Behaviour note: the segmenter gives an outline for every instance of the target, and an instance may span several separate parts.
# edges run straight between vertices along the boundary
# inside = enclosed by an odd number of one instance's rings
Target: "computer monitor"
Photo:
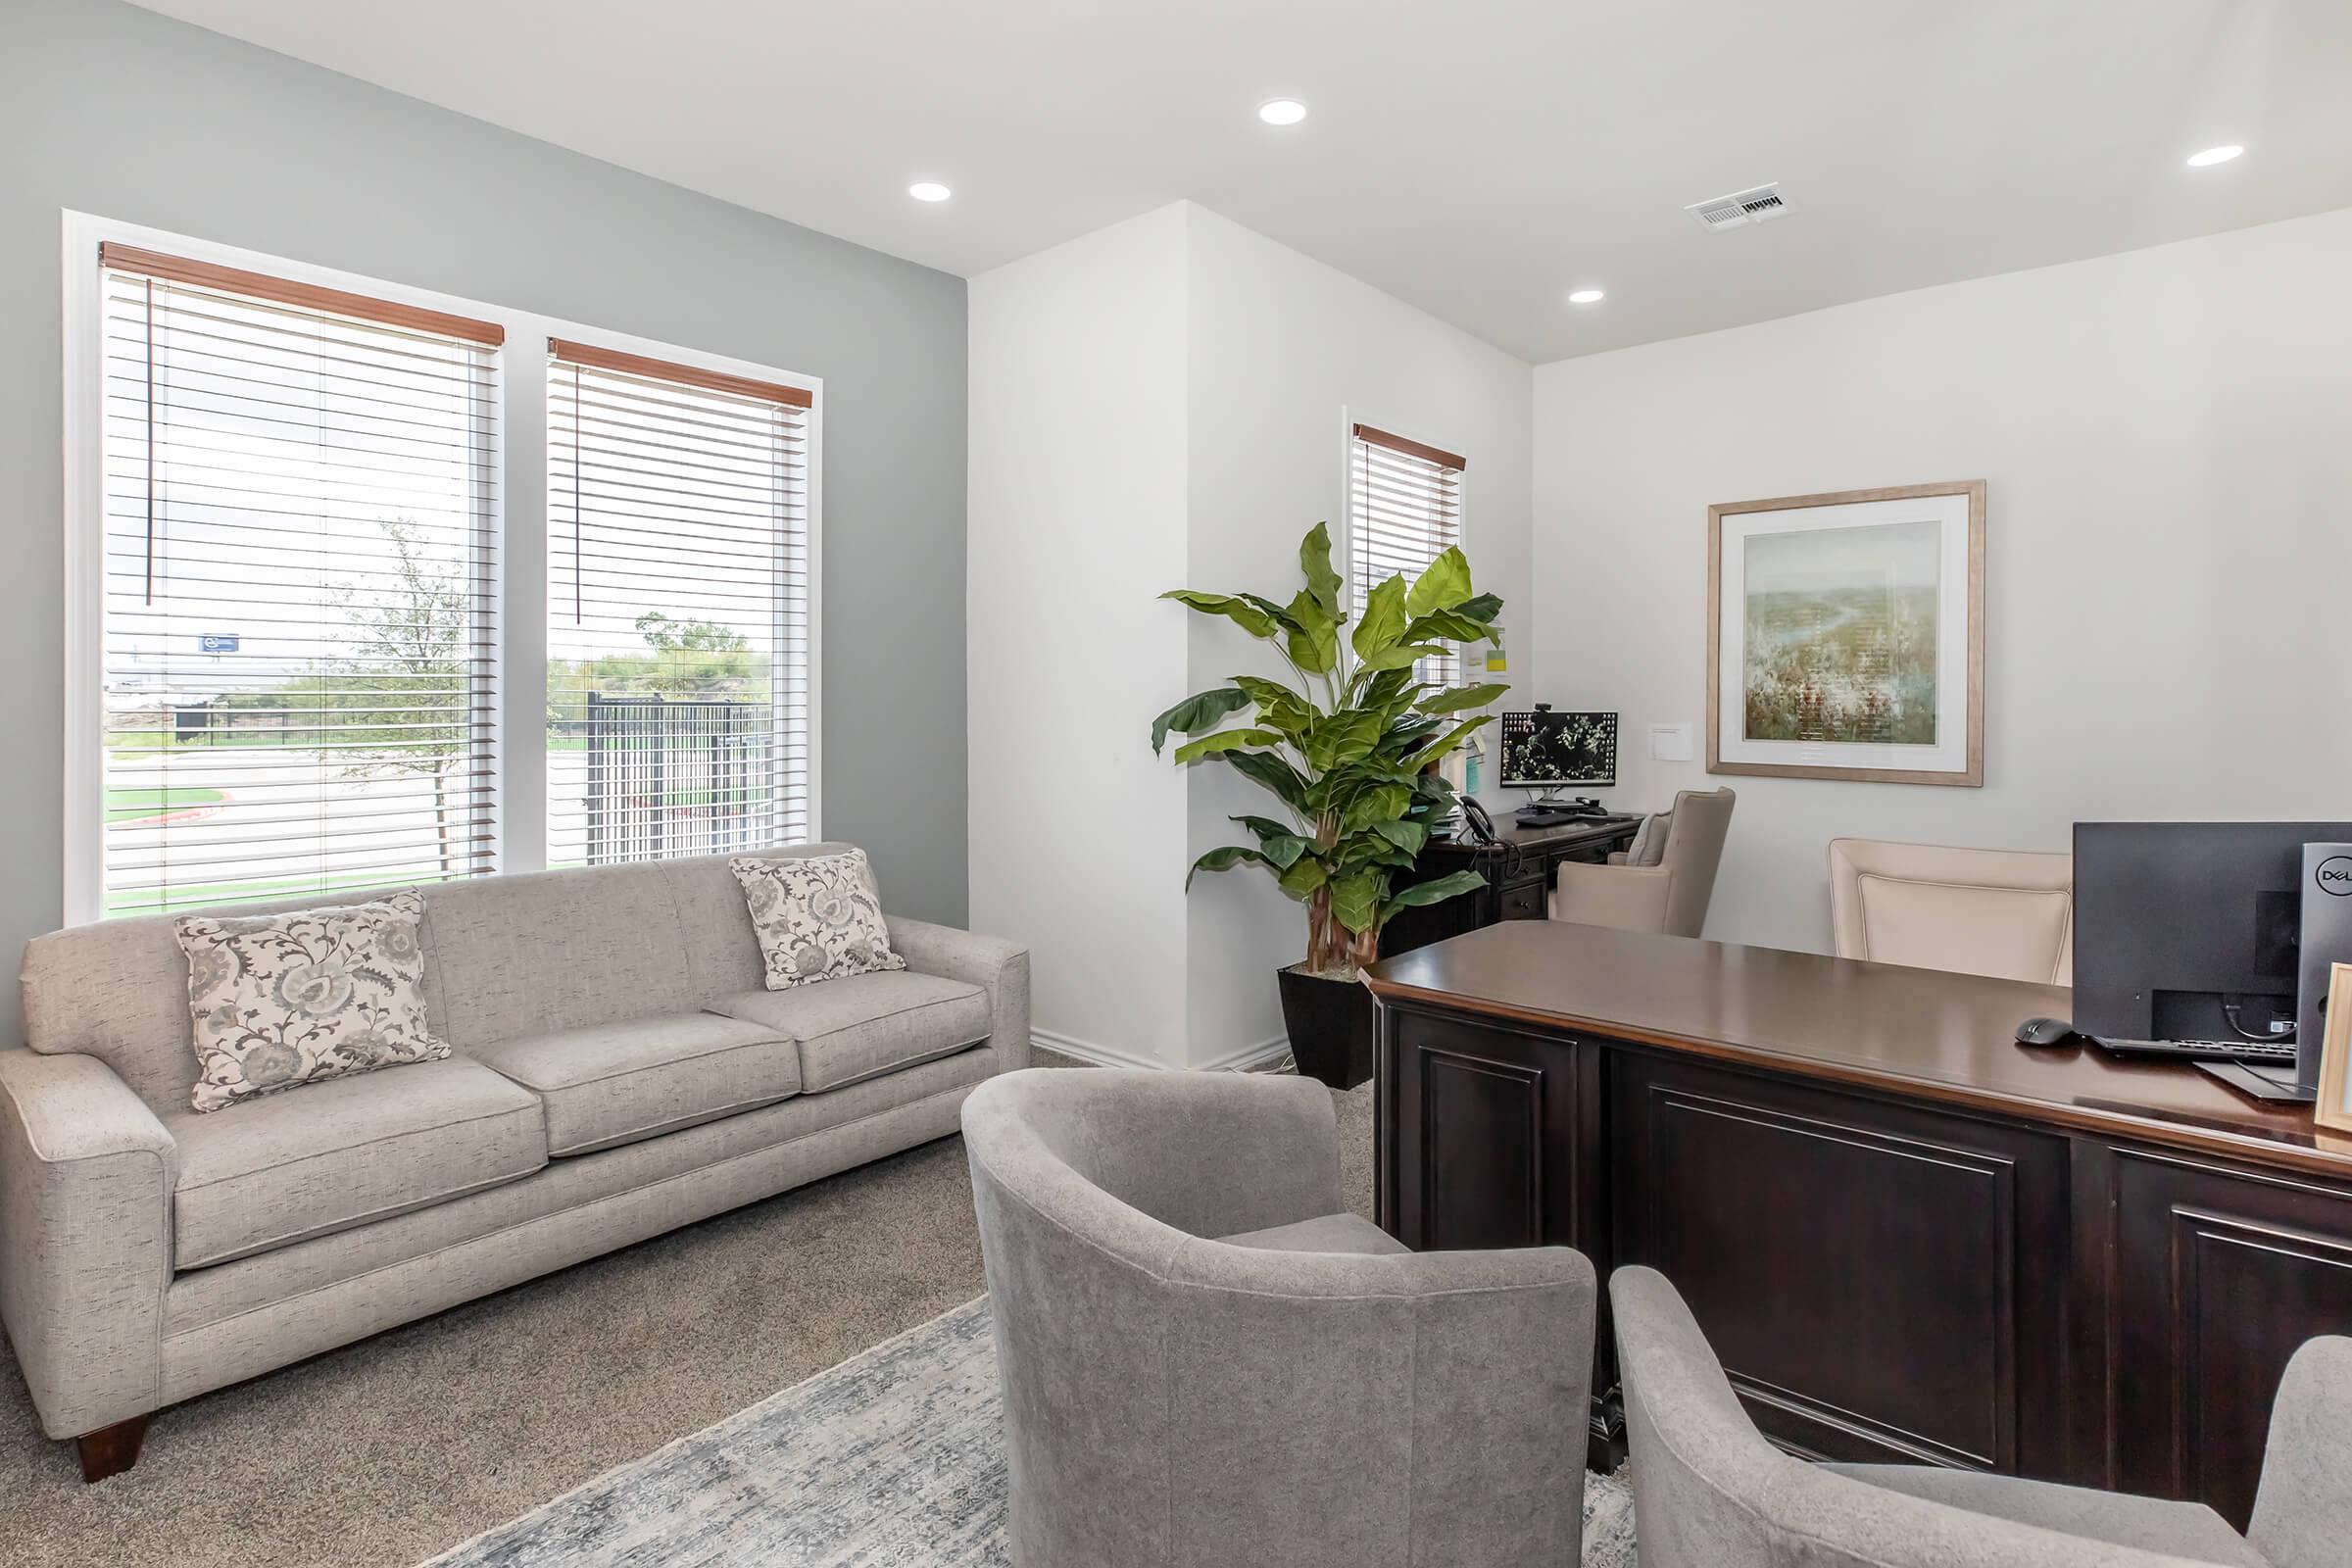
[[[2074,829],[2074,1027],[2093,1039],[2278,1043],[2292,1037],[2297,1017],[2304,844],[2352,839],[2352,823],[2081,823]],[[2320,1040],[2298,1040],[2298,1080],[2316,1086]]]
[[[1618,714],[1614,712],[1559,712],[1542,705],[1532,711],[1507,711],[1502,714],[1500,783],[1506,787],[1549,790],[1575,786],[1613,787],[1616,782]]]

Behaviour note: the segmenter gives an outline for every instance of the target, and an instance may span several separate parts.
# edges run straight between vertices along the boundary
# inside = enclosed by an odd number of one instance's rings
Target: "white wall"
[[[1547,701],[1622,710],[1627,733],[1617,804],[1656,808],[1678,790],[1729,783],[1740,797],[1706,934],[1717,939],[1812,950],[1829,947],[1825,844],[1838,834],[2062,850],[2075,819],[2327,817],[2352,814],[2352,621],[2342,610],[2352,558],[2352,210],[2082,263],[1899,295],[1769,323],[1542,367],[1534,374],[1536,647]],[[1985,786],[1980,790],[1705,775],[1703,762],[1706,512],[1710,503],[1972,477],[1988,481]],[[1648,761],[1645,724],[1691,720],[1701,761]]]
[[[1031,950],[1034,1023],[1048,1036],[1177,1066],[1184,1062],[1184,780],[1145,743],[1151,717],[1182,694],[1187,655],[1181,612],[1153,598],[1186,574],[1185,213],[1169,207],[989,272],[970,281],[967,634],[971,925],[1021,939]]]
[[[1298,540],[1318,519],[1345,528],[1347,422],[1368,421],[1465,455],[1465,540],[1481,584],[1511,601],[1506,626],[1527,624],[1529,367],[1345,275],[1190,204],[1181,203],[976,277],[971,283],[969,646],[972,922],[1031,945],[1038,1038],[1101,1057],[1198,1067],[1237,1064],[1282,1044],[1274,970],[1303,953],[1303,912],[1259,873],[1206,875],[1185,896],[1184,872],[1200,851],[1247,836],[1226,815],[1280,808],[1220,765],[1179,772],[1146,744],[1151,716],[1191,693],[1268,666],[1246,636],[1155,598],[1174,586],[1289,596],[1298,583]]]
[[[1298,540],[1318,519],[1343,537],[1347,509],[1347,425],[1358,420],[1464,455],[1464,544],[1480,588],[1504,596],[1506,630],[1528,624],[1530,367],[1365,283],[1197,206],[1190,209],[1190,586],[1289,598],[1298,586]],[[1252,868],[1198,879],[1189,902],[1189,1059],[1193,1066],[1220,1064],[1284,1035],[1272,970],[1303,956],[1304,910]],[[1190,851],[1251,839],[1227,817],[1241,810],[1280,816],[1279,804],[1221,764],[1190,770]],[[1234,673],[1283,673],[1244,662],[1253,644],[1230,624],[1193,617],[1188,691],[1212,687]],[[1527,639],[1507,640],[1514,682],[1528,680]]]

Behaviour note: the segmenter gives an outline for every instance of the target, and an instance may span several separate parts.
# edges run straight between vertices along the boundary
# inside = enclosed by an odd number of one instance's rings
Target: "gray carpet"
[[[91,1488],[81,1484],[71,1446],[42,1437],[12,1356],[0,1352],[0,1563],[263,1568],[328,1563],[405,1568],[741,1410],[981,1294],[983,1282],[961,1145],[952,1138],[799,1190],[160,1413],[135,1470]],[[1372,1095],[1368,1087],[1340,1098],[1351,1202],[1369,1212]]]
[[[429,1568],[1009,1568],[1000,1391],[985,1298],[899,1337],[435,1559]],[[1631,1487],[1621,1476],[1585,1478],[1582,1568],[1635,1568]]]

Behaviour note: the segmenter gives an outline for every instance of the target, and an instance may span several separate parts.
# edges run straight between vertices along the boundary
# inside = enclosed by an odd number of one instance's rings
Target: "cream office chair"
[[[1558,865],[1546,911],[1551,920],[1691,937],[1701,934],[1737,797],[1730,788],[1678,794],[1655,863],[1634,863],[1631,854],[1614,856],[1606,865],[1564,861]]]
[[[2069,854],[1973,849],[1843,838],[1829,844],[1835,948],[1838,956],[2043,983],[2072,986],[2072,865]]]

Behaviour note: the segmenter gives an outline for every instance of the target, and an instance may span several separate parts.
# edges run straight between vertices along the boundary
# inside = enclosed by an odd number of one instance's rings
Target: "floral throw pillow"
[[[776,859],[738,857],[728,862],[745,894],[749,911],[765,958],[765,986],[772,991],[850,975],[906,968],[906,961],[891,950],[875,882],[862,850],[831,856]]]
[[[247,1099],[339,1076],[449,1056],[451,1048],[429,1032],[422,991],[421,895],[407,891],[375,903],[250,917],[182,917],[175,926],[187,959],[194,1047],[201,1068],[191,1103],[198,1112],[219,1110]]]

